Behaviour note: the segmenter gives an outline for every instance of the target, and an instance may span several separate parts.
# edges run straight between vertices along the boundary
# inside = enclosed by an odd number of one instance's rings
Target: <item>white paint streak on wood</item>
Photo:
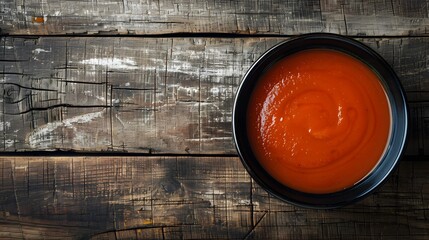
[[[7,139],[3,142],[5,143],[5,147],[8,148],[13,147],[13,146],[15,142],[15,140],[11,139]]]
[[[203,194],[210,195],[214,194],[216,195],[220,195],[225,194],[225,191],[224,191],[217,189],[213,189],[210,191],[208,191]]]
[[[43,149],[48,148],[51,144],[52,136],[52,132],[54,132],[57,128],[62,127],[70,128],[76,131],[75,124],[83,124],[88,123],[94,120],[94,119],[102,117],[105,112],[105,110],[97,112],[85,114],[60,121],[52,122],[48,123],[45,125],[38,128],[31,132],[27,138],[27,140],[31,148],[39,148]],[[79,132],[75,132],[75,138],[79,140]],[[75,139],[71,140],[76,143]],[[79,142],[81,141],[76,141]]]
[[[32,51],[34,54],[38,54],[42,52],[48,53],[52,51],[50,48],[50,50],[46,50],[41,48],[37,48]]]
[[[0,131],[4,131],[9,129],[11,125],[11,123],[9,122],[0,122]]]
[[[135,61],[129,58],[125,58],[121,59],[117,58],[93,58],[89,59],[83,60],[79,63],[90,65],[95,65],[108,67],[110,69],[123,69],[130,70],[137,69],[138,67]]]
[[[99,111],[99,112],[84,114],[79,116],[73,117],[69,119],[65,119],[63,122],[66,127],[70,126],[75,123],[79,123],[79,124],[83,123],[87,123],[92,121],[93,119],[101,117],[105,111]]]

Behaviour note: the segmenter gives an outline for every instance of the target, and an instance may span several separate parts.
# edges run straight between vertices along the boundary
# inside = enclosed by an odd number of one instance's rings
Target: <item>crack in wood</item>
[[[15,161],[13,161],[12,164],[11,174],[13,191],[14,195],[15,202],[17,211],[17,215],[19,223],[21,235],[22,239],[25,239],[25,237],[23,229],[21,222],[22,222],[21,213],[21,209],[18,198],[16,180],[15,169],[16,169],[15,165]]]
[[[55,104],[57,105],[52,105],[48,107],[33,107],[27,110],[21,112],[15,113],[9,113],[5,112],[2,114],[7,115],[22,115],[30,112],[37,111],[43,111],[50,110],[58,108],[63,108],[61,107],[68,108],[81,108],[85,109],[90,108],[108,108],[106,109],[112,108],[112,106],[98,105],[81,105],[63,104]]]
[[[264,219],[268,212],[264,212],[264,213],[259,219],[256,223],[251,229],[245,236],[243,239],[244,240],[246,240],[250,238],[254,232],[256,228],[263,219]]]

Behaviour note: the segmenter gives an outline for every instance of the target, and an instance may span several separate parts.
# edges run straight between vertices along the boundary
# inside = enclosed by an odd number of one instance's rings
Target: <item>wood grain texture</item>
[[[429,22],[427,0],[415,1],[395,0],[341,1],[318,0],[302,1],[295,0],[291,1],[267,0],[211,1],[186,0],[176,1],[161,0],[155,1],[125,0],[107,0],[89,1],[85,0],[67,1],[51,0],[47,1],[31,0],[0,0],[1,9],[0,14],[1,23],[0,28],[2,33],[11,34],[35,34],[39,35],[60,34],[100,34],[104,35],[115,34],[158,34],[183,32],[190,33],[228,33],[251,34],[299,34],[311,32],[329,32],[355,36],[360,35],[374,36],[387,35],[392,36],[427,35]]]
[[[0,129],[0,148],[6,152],[43,150],[106,151],[141,153],[202,153],[235,154],[231,128],[232,107],[234,95],[243,75],[254,61],[267,49],[286,38],[147,38],[83,37],[63,38],[53,37],[29,38],[7,37],[0,40],[0,76],[1,80]],[[407,93],[410,107],[410,127],[408,155],[427,155],[429,150],[429,99],[428,38],[371,38],[359,39],[377,51],[391,64],[398,74]]]
[[[401,163],[398,169],[377,192],[359,203],[344,208],[332,210],[313,210],[294,207],[271,197],[249,178],[238,158],[216,157],[88,157],[66,158],[59,157],[7,158],[2,157],[0,163],[0,238],[9,239],[33,238],[56,239],[78,238],[109,239],[247,239],[363,239],[398,238],[425,239],[429,233],[428,209],[429,205],[429,161],[406,161]]]
[[[70,1],[48,0],[0,0],[0,154],[19,152],[35,157],[0,157],[0,239],[416,239],[427,239],[429,235],[429,102],[428,32],[429,20],[428,0],[303,1],[255,0],[224,1],[168,0],[149,1],[133,0],[76,0]],[[309,32],[330,32],[357,37],[381,54],[396,70],[406,91],[410,108],[409,142],[405,157],[395,172],[379,190],[359,203],[336,210],[313,210],[298,208],[275,199],[251,180],[237,157],[227,157],[223,154],[235,154],[231,130],[231,118],[234,95],[243,75],[254,61],[267,49],[290,36]],[[97,157],[52,157],[36,156],[57,150],[63,150],[106,155]],[[149,157],[112,157],[111,153],[161,154]],[[198,157],[192,154],[218,154],[223,157]],[[191,154],[175,158],[174,154]]]

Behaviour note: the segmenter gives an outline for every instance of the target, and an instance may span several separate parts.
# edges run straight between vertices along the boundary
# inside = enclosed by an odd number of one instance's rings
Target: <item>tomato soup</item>
[[[390,108],[387,97],[378,77],[366,64],[351,56],[338,51],[326,49],[313,49],[299,52],[286,57],[268,69],[259,80],[251,96],[247,111],[247,129],[250,145],[256,157],[265,170],[279,182],[296,190],[309,193],[330,193],[342,190],[352,186],[364,178],[378,163],[385,151],[390,134],[391,124]]]

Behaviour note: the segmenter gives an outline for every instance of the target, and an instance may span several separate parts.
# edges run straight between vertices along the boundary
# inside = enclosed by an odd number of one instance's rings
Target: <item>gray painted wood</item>
[[[183,32],[190,33],[220,33],[259,34],[299,34],[311,32],[329,32],[355,36],[360,35],[375,36],[386,35],[390,36],[427,35],[429,23],[427,1],[385,0],[355,1],[337,1],[321,0],[299,1],[260,0],[220,1],[171,1],[167,0],[151,1],[129,0],[106,0],[90,1],[84,0],[66,1],[52,0],[48,1],[28,0],[0,0],[1,9],[0,14],[1,23],[0,28],[2,33],[13,34],[47,35],[54,34],[101,34],[105,35],[114,34],[158,34]]]
[[[66,150],[99,152],[110,151],[142,153],[235,153],[231,129],[231,120],[234,95],[243,75],[254,61],[267,49],[286,38],[151,38],[45,37],[31,38],[7,37],[1,39],[0,46],[1,109],[0,148],[7,152]],[[410,127],[408,155],[428,155],[429,138],[428,124],[429,104],[429,71],[427,67],[428,47],[429,40],[423,37],[413,38],[369,38],[359,39],[380,53],[396,70],[407,93],[410,107]]]
[[[403,161],[398,169],[376,193],[356,204],[344,208],[331,210],[313,210],[295,207],[273,198],[250,179],[238,158],[216,157],[55,157],[44,157],[6,158],[2,157],[0,163],[0,238],[87,239],[91,237],[95,239],[201,239],[205,238],[226,239],[351,239],[358,238],[371,239],[404,237],[414,239],[423,239],[429,235],[429,224],[427,212],[429,204],[429,193],[428,189],[429,161]]]

